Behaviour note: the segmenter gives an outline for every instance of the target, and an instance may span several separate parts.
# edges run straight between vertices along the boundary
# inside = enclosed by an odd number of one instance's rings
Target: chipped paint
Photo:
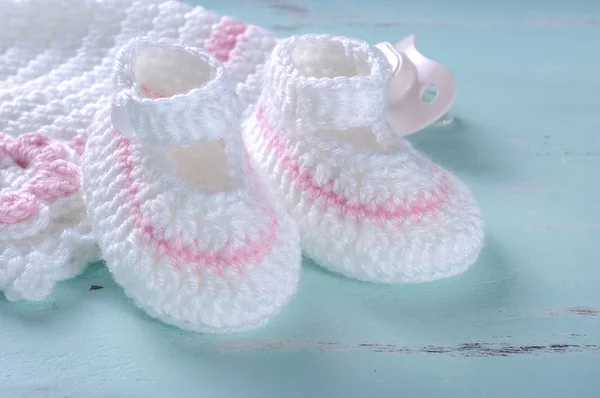
[[[600,24],[599,20],[592,19],[566,18],[537,18],[533,19],[526,19],[519,21],[523,24],[529,26],[558,27],[577,27],[596,26]]]
[[[540,344],[515,344],[504,341],[490,342],[471,342],[452,345],[436,345],[408,346],[396,344],[368,343],[348,344],[332,341],[311,342],[304,340],[288,339],[284,340],[274,339],[250,339],[246,340],[231,340],[210,344],[209,349],[222,353],[251,353],[276,351],[281,352],[302,352],[311,351],[323,354],[350,351],[362,351],[383,354],[426,355],[444,355],[467,358],[526,355],[541,355],[575,353],[600,353],[600,345],[592,344],[579,344],[564,342],[559,342]]]
[[[575,225],[551,225],[537,224],[533,224],[528,227],[532,229],[539,229],[556,231],[573,232],[579,231],[580,232],[587,232],[600,231],[600,226],[590,225],[583,225],[579,226]]]
[[[285,14],[294,17],[301,18],[305,18],[309,16],[310,12],[309,8],[303,5],[283,0],[262,0],[261,2],[267,6],[270,9],[279,14]]]
[[[403,21],[383,22],[379,21],[369,22],[350,20],[343,24],[344,26],[351,27],[358,27],[381,28],[418,28],[422,27],[433,28],[451,28],[453,29],[462,27],[459,24],[450,22],[432,22],[422,21],[423,22],[416,21]]]
[[[273,25],[269,27],[274,31],[279,31],[294,32],[300,29],[307,27],[309,25]]]
[[[403,28],[407,27],[414,28],[418,27],[441,28],[460,28],[460,25],[454,23],[446,22],[410,22],[377,22],[372,24],[371,26],[377,28],[401,27]]]
[[[596,316],[600,315],[600,309],[593,308],[582,306],[577,306],[579,307],[574,307],[556,310],[550,311],[547,315],[554,316],[562,316],[572,314],[583,316]]]

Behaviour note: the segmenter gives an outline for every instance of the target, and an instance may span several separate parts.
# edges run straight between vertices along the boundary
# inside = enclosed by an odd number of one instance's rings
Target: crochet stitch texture
[[[161,37],[174,39],[205,48],[223,62],[239,95],[243,108],[255,101],[260,92],[262,69],[265,58],[275,44],[275,37],[263,29],[175,1],[147,0],[8,0],[2,3],[3,27],[0,31],[0,135],[3,148],[0,152],[0,288],[10,300],[40,300],[50,293],[55,281],[72,277],[83,271],[88,262],[99,258],[80,190],[71,192],[80,182],[79,156],[82,152],[87,138],[87,130],[96,112],[109,104],[113,93],[112,72],[117,51],[133,37],[151,34]],[[29,164],[22,163],[18,150],[33,154]],[[37,147],[40,139],[47,148]]]
[[[233,332],[258,327],[277,314],[295,292],[298,284],[301,258],[297,227],[263,181],[262,175],[251,168],[242,140],[240,126],[242,108],[224,68],[217,60],[201,50],[167,40],[136,39],[124,47],[117,57],[114,80],[116,95],[112,114],[109,108],[100,111],[92,125],[83,160],[84,187],[89,216],[93,223],[104,258],[115,279],[143,310],[152,316],[181,328],[205,332]]]
[[[360,40],[322,35],[304,35],[281,40],[276,46],[267,65],[263,92],[244,130],[245,141],[252,158],[265,173],[294,220],[299,224],[303,251],[322,266],[352,278],[383,283],[403,283],[428,281],[451,276],[465,271],[477,258],[483,243],[483,225],[478,207],[471,193],[463,183],[416,151],[408,141],[396,136],[385,121],[386,95],[392,73],[390,65],[379,50]]]
[[[0,194],[0,288],[9,300],[40,300],[51,291],[55,281],[73,277],[83,270],[95,253],[87,224],[80,190],[81,178],[80,171],[73,162],[79,156],[76,151],[43,135],[34,133],[22,135],[16,138],[0,133],[0,180],[2,184]]]

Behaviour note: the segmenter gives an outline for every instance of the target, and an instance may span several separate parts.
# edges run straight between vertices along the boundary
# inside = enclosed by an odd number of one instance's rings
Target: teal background
[[[280,37],[307,32],[326,32],[363,38],[375,44],[380,41],[394,42],[414,32],[423,53],[449,67],[456,76],[458,93],[453,112],[457,119],[451,126],[431,128],[410,137],[417,147],[467,182],[480,202],[486,221],[487,244],[478,263],[464,275],[439,282],[393,287],[360,283],[332,275],[306,262],[299,292],[284,312],[267,326],[255,332],[225,336],[185,333],[150,319],[129,301],[101,264],[94,264],[82,277],[60,284],[50,299],[35,305],[0,300],[0,398],[79,397],[91,398],[228,397],[596,397],[600,396],[600,189],[600,1],[442,1],[212,0],[192,3],[271,29]],[[102,290],[88,291],[91,285],[105,286]]]

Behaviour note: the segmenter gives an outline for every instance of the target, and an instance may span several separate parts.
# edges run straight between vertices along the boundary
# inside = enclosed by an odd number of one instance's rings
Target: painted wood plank
[[[164,397],[168,396],[263,397],[439,397],[529,397],[600,396],[600,222],[598,172],[600,165],[600,51],[600,1],[501,2],[424,0],[420,1],[296,0],[202,1],[204,7],[272,29],[280,36],[316,31],[355,36],[374,42],[395,40],[416,32],[422,52],[450,67],[457,79],[458,95],[453,113],[458,120],[450,126],[429,129],[410,138],[421,150],[465,180],[474,190],[485,214],[487,243],[479,262],[465,275],[439,282],[397,287],[371,285],[336,277],[306,261],[299,292],[288,308],[263,330],[230,336],[209,336],[182,332],[149,319],[128,300],[99,263],[78,279],[62,284],[48,301],[34,305],[0,301],[0,392],[2,397]]]

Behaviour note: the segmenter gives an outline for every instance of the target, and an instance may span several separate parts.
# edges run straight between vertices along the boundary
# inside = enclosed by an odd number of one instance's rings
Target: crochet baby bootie
[[[381,51],[363,41],[340,37],[306,35],[283,40],[276,45],[266,69],[264,88],[253,115],[245,124],[244,135],[249,152],[267,175],[292,217],[299,225],[303,251],[320,265],[349,277],[383,283],[402,283],[428,281],[451,276],[466,270],[477,258],[483,243],[483,231],[480,211],[471,193],[462,183],[419,153],[405,140],[396,136],[385,121],[387,91],[392,74],[391,68]]]
[[[143,310],[152,316],[183,329],[207,332],[227,332],[244,330],[260,326],[277,314],[295,292],[298,284],[301,258],[297,228],[267,186],[260,174],[252,169],[242,141],[240,126],[241,106],[223,66],[214,58],[201,50],[168,40],[135,39],[122,49],[117,57],[114,79],[116,94],[113,107],[100,111],[92,124],[82,164],[87,208],[104,258],[115,279]]]

